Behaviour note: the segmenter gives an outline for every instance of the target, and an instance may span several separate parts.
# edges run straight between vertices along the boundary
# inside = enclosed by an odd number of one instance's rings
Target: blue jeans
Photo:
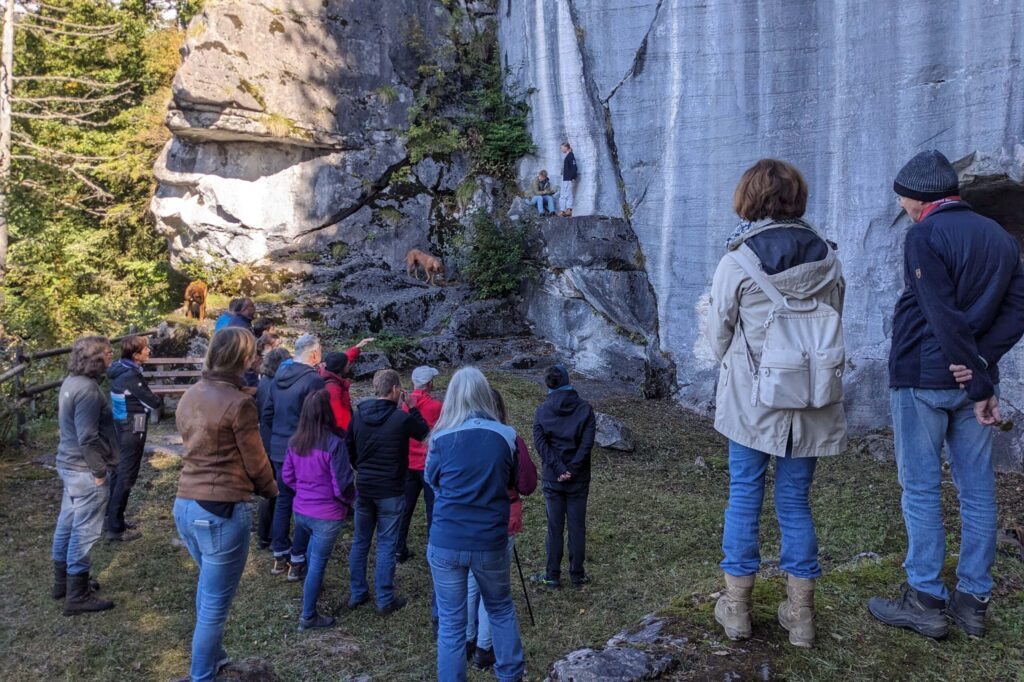
[[[908,548],[905,564],[908,582],[915,589],[941,599],[948,598],[948,591],[940,576],[945,557],[945,535],[941,506],[941,449],[945,441],[953,481],[957,489],[961,516],[961,540],[957,574],[959,591],[980,597],[990,596],[992,587],[991,569],[995,558],[997,519],[994,471],[991,458],[993,429],[980,425],[973,415],[973,404],[964,390],[900,388],[891,390],[891,403],[899,481],[903,490],[902,507],[908,540]]]
[[[214,679],[218,668],[226,658],[222,643],[225,622],[248,557],[251,517],[249,505],[243,502],[236,503],[231,518],[224,518],[204,510],[196,501],[179,498],[175,501],[173,514],[179,535],[199,569],[196,593],[196,624],[192,641],[192,657],[190,671],[192,682],[205,682]]]
[[[376,558],[374,579],[377,608],[385,608],[394,598],[394,578],[397,542],[404,510],[404,494],[394,497],[379,499],[358,497],[355,507],[355,532],[349,558],[351,601],[358,601],[365,597],[369,590],[366,577],[367,563],[370,546],[375,530],[377,535]]]
[[[432,574],[439,615],[437,666],[438,679],[445,682],[466,680],[465,635],[466,631],[468,578],[471,570],[476,579],[483,604],[489,616],[493,635],[493,647],[496,660],[494,670],[499,682],[518,680],[524,674],[524,656],[515,609],[511,593],[507,550],[489,551],[465,551],[445,549],[429,545],[427,555]]]
[[[290,531],[295,491],[284,483],[282,476],[283,463],[272,461],[279,492],[274,504],[271,534],[272,538],[271,549],[275,557],[290,556],[291,563],[299,563],[304,562],[309,540],[309,533],[296,525],[294,538],[290,538]]]
[[[555,200],[553,195],[538,195],[531,198],[531,201],[536,208],[539,214],[544,215],[545,206],[548,212],[555,212]]]
[[[96,485],[93,473],[59,469],[58,473],[63,483],[63,494],[52,545],[52,557],[54,561],[66,561],[68,574],[75,575],[89,572],[91,567],[90,554],[91,549],[101,535],[110,494],[110,475],[105,479],[102,485]]]
[[[467,613],[466,642],[476,642],[477,647],[484,649],[492,649],[492,631],[489,617],[480,596],[479,584],[471,570],[468,577],[467,598]],[[510,569],[515,543],[515,536],[509,536],[507,548],[506,562]]]
[[[308,566],[303,591],[303,608],[301,617],[308,619],[315,615],[317,602],[321,589],[326,565],[332,553],[337,538],[345,524],[345,520],[330,520],[318,519],[295,513],[296,528],[301,528],[309,534],[308,553]]]
[[[765,475],[769,462],[774,458],[776,471],[774,498],[777,517],[781,533],[780,569],[794,577],[806,579],[816,578],[822,574],[818,561],[816,533],[809,503],[809,493],[816,465],[816,457],[776,457],[729,441],[729,465],[730,477],[729,500],[726,510],[722,545],[724,558],[720,565],[724,572],[737,577],[755,574],[761,565],[758,539],[759,523],[765,488]]]

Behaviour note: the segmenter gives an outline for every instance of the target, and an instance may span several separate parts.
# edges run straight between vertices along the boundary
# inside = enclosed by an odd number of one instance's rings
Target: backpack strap
[[[728,254],[754,281],[772,301],[778,307],[787,307],[786,298],[779,289],[770,282],[766,274],[750,257],[742,247],[732,251]]]

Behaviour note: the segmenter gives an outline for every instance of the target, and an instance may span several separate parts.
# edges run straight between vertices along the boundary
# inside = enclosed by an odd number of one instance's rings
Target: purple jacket
[[[324,449],[315,449],[303,457],[289,448],[283,464],[282,478],[286,485],[295,490],[293,509],[295,513],[322,520],[343,520],[348,518],[356,497],[354,478],[344,440],[333,435],[328,438]]]

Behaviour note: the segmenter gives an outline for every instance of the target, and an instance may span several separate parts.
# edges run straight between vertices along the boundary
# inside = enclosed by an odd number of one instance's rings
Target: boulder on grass
[[[603,448],[628,452],[635,452],[635,443],[631,430],[622,421],[607,414],[595,411],[596,423],[596,443]]]

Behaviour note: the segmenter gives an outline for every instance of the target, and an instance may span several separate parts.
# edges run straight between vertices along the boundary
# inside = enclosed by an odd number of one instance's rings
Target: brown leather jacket
[[[216,502],[234,502],[247,500],[254,492],[265,497],[275,497],[279,491],[259,433],[257,408],[251,396],[241,390],[244,381],[238,376],[205,372],[200,381],[185,393],[177,406],[176,423],[185,447],[184,463],[176,495],[180,498]]]

